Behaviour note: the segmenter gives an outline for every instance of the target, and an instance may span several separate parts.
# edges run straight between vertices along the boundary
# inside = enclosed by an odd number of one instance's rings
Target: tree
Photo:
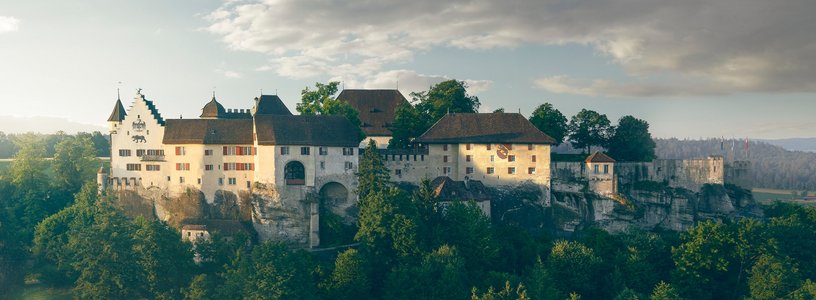
[[[79,190],[85,181],[94,180],[95,172],[100,166],[96,159],[94,145],[89,136],[79,136],[75,137],[68,137],[63,139],[55,145],[55,153],[53,162],[54,174],[54,179],[57,186],[73,193]]]
[[[14,215],[19,217],[23,228],[29,228],[28,234],[30,238],[31,229],[40,221],[50,214],[60,209],[62,205],[55,205],[48,200],[49,179],[45,171],[48,165],[45,159],[45,145],[42,139],[32,134],[18,136],[17,143],[19,149],[12,163],[9,174],[14,188],[14,193],[11,198],[15,199],[13,205]]]
[[[681,300],[682,298],[676,290],[669,284],[661,280],[654,288],[650,298],[652,300]]]
[[[539,299],[543,298],[528,297],[527,293],[523,284],[519,284],[516,289],[512,289],[509,281],[506,281],[503,289],[497,292],[492,286],[483,294],[481,295],[478,294],[478,290],[474,287],[472,292],[471,300],[520,300]]]
[[[458,201],[447,206],[444,211],[441,227],[441,237],[440,244],[448,244],[457,248],[465,260],[467,272],[477,276],[484,274],[483,270],[488,270],[495,262],[500,248],[493,238],[490,226],[490,221],[484,214],[480,208],[473,202],[464,202]]]
[[[315,89],[311,90],[308,86],[301,91],[301,103],[296,104],[296,110],[302,115],[331,115],[342,116],[349,120],[354,125],[359,128],[361,124],[359,117],[359,112],[346,102],[341,101],[333,97],[338,91],[339,82],[334,81],[327,84],[315,83]],[[362,139],[365,135],[360,129],[359,133]]]
[[[337,256],[335,263],[335,268],[331,275],[330,292],[332,299],[364,299],[369,298],[371,291],[371,283],[369,277],[370,268],[365,258],[357,249],[348,249]]]
[[[530,122],[537,128],[554,139],[557,146],[563,142],[568,130],[567,123],[567,119],[560,111],[556,109],[549,103],[544,103],[536,108],[533,112],[530,118]]]
[[[656,145],[649,132],[649,125],[646,121],[629,116],[625,116],[620,119],[612,137],[609,142],[609,155],[619,161],[652,161],[655,157],[655,149]]]
[[[292,252],[282,243],[265,242],[252,250],[250,255],[239,255],[223,275],[225,282],[224,288],[219,289],[220,298],[228,299],[232,298],[255,299],[316,299],[316,287],[309,271],[309,266],[306,255],[301,252]]]
[[[467,85],[464,81],[448,80],[436,84],[430,87],[429,91],[411,93],[412,97],[420,102],[419,105],[420,110],[426,111],[434,123],[448,113],[473,113],[477,112],[480,105],[478,97],[466,94]]]
[[[153,298],[169,298],[176,299],[181,297],[181,288],[186,287],[194,268],[193,257],[190,244],[182,241],[179,233],[159,221],[147,221],[140,216],[136,221],[136,229],[133,235],[134,251],[138,258],[138,264],[145,273],[147,284]]]
[[[594,279],[597,278],[597,270],[602,260],[596,255],[592,249],[579,242],[560,240],[556,242],[551,250],[547,265],[549,273],[555,281],[561,291],[568,292],[576,292],[582,295],[593,295],[597,293],[595,289]]]
[[[788,295],[800,287],[803,281],[795,263],[788,258],[779,258],[769,255],[761,255],[752,268],[749,280],[750,295],[752,299],[781,299]]]
[[[709,221],[702,221],[681,235],[681,244],[672,250],[676,268],[673,276],[676,283],[684,296],[696,299],[720,299],[731,298],[730,294],[733,290],[735,276],[729,276],[729,272],[733,270],[733,253],[735,249],[735,240],[730,228],[721,222]]]
[[[584,149],[585,153],[589,153],[591,146],[602,146],[606,144],[609,138],[612,128],[608,119],[605,114],[600,114],[591,110],[582,109],[579,113],[572,117],[568,125],[569,137],[572,147],[579,149]]]
[[[559,290],[555,287],[553,279],[540,257],[536,261],[525,281],[529,291],[530,299],[554,300],[559,299],[564,299],[564,297]]]
[[[390,171],[385,166],[374,141],[370,140],[359,162],[357,175],[358,179],[358,185],[357,192],[360,199],[365,199],[370,194],[383,191],[389,189],[392,185],[390,182]]]
[[[214,299],[213,290],[212,292],[213,284],[209,280],[206,274],[201,274],[194,277],[190,283],[190,285],[184,292],[184,300],[205,300]]]
[[[408,103],[402,103],[395,109],[395,118],[391,128],[392,136],[391,140],[389,142],[389,148],[408,148],[413,139],[418,137],[430,128],[432,119],[427,113]]]
[[[467,282],[463,259],[457,253],[457,248],[443,245],[423,258],[420,264],[408,263],[399,265],[395,270],[388,275],[384,299],[464,299],[467,294]]]
[[[628,288],[624,288],[617,296],[615,296],[614,300],[639,300],[640,296],[633,290]]]

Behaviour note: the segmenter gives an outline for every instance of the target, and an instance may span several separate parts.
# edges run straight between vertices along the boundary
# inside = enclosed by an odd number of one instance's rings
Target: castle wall
[[[112,130],[110,134],[111,142],[111,187],[115,189],[132,188],[145,182],[159,182],[164,176],[161,171],[146,172],[148,164],[159,164],[159,162],[146,161],[138,155],[141,150],[163,150],[162,141],[164,133],[164,128],[153,114],[148,106],[147,101],[142,94],[137,94],[126,116],[121,122],[111,122],[110,126]]]
[[[675,160],[663,160],[659,159],[652,162],[628,162],[615,164],[615,172],[617,175],[620,186],[631,184],[640,181],[646,181],[667,182],[670,186],[683,188],[695,191],[699,190],[704,184],[724,184],[724,163],[722,157],[713,156],[703,159]]]

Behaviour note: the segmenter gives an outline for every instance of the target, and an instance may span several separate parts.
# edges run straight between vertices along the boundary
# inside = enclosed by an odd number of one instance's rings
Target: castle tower
[[[109,175],[107,171],[103,166],[100,166],[100,167],[97,173],[97,178],[98,194],[100,194],[105,190],[107,189],[108,185]]]
[[[108,120],[108,128],[110,133],[116,133],[121,125],[121,123],[125,118],[127,114],[123,106],[121,101],[117,95],[117,100],[114,108]]]

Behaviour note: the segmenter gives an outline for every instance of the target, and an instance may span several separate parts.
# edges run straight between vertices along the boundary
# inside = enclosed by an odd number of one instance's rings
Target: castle
[[[180,225],[192,219],[237,219],[251,224],[261,240],[277,240],[313,247],[320,246],[319,222],[322,214],[331,213],[352,222],[357,211],[356,173],[360,155],[369,140],[375,142],[393,181],[416,185],[426,179],[431,179],[440,202],[474,200],[489,217],[492,205],[484,187],[511,189],[523,185],[537,189],[542,197],[533,201],[549,207],[551,190],[572,191],[587,191],[603,196],[614,196],[617,192],[619,175],[623,183],[646,180],[671,181],[690,188],[707,183],[724,183],[722,158],[698,161],[658,161],[647,163],[615,163],[614,159],[602,153],[595,153],[581,163],[551,162],[551,146],[555,140],[536,128],[519,113],[461,113],[445,115],[414,142],[412,149],[387,149],[396,107],[407,102],[398,90],[344,90],[337,97],[358,110],[361,123],[359,129],[344,117],[320,115],[315,116],[293,115],[277,95],[262,95],[255,98],[251,109],[226,109],[213,97],[202,109],[198,119],[163,119],[155,104],[138,91],[128,110],[118,98],[108,121],[112,153],[110,171],[99,170],[98,188],[118,194],[119,198],[138,198],[150,203],[150,211],[163,220],[174,219]],[[185,201],[195,206],[199,203],[216,207],[221,213],[195,211],[180,215],[173,207]],[[575,177],[588,183],[575,187]]]

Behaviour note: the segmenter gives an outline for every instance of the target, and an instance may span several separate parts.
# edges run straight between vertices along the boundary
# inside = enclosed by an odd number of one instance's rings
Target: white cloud
[[[427,91],[431,86],[440,82],[452,79],[448,76],[440,75],[432,75],[420,74],[412,70],[391,70],[377,73],[370,75],[362,82],[356,81],[352,81],[350,85],[346,79],[346,87],[351,88],[388,89],[393,89],[399,86],[399,90],[407,97],[413,92]],[[464,80],[468,86],[467,92],[472,95],[476,95],[489,89],[493,82],[489,80]]]
[[[14,32],[19,30],[19,28],[20,20],[14,17],[4,16],[0,16],[0,34],[8,32]]]
[[[468,49],[508,48],[523,45],[552,45],[577,44],[590,46],[636,78],[646,75],[668,74],[683,80],[661,84],[643,82],[628,83],[593,80],[587,85],[578,86],[551,77],[540,79],[537,85],[566,92],[592,94],[598,91],[613,91],[623,95],[722,94],[745,92],[816,92],[816,22],[812,17],[816,0],[788,0],[784,4],[763,0],[704,0],[672,1],[639,0],[617,1],[589,0],[563,1],[559,0],[455,1],[421,0],[348,1],[264,0],[258,1],[229,1],[206,17],[211,23],[207,30],[219,36],[232,49],[267,53],[271,58],[269,69],[287,77],[302,78],[324,75],[335,77],[355,77],[362,82],[393,66],[410,62],[416,53],[437,47]],[[704,82],[704,88],[691,87],[685,82]]]
[[[241,73],[233,71],[226,71],[222,74],[227,78],[234,79],[238,79],[243,77],[243,75]]]
[[[535,87],[554,93],[590,96],[646,97],[663,96],[689,96],[712,95],[725,94],[716,86],[704,83],[696,83],[672,82],[671,84],[648,82],[644,82],[626,83],[608,80],[595,80],[587,81],[577,80],[565,75],[560,75],[541,78],[534,81]]]

